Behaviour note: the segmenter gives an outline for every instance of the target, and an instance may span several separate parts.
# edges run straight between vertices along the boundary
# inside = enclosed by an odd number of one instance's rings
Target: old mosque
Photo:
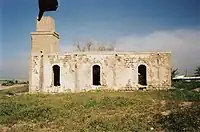
[[[31,50],[29,70],[29,91],[32,93],[38,92],[49,93],[76,92],[80,92],[93,90],[97,89],[118,90],[137,90],[141,88],[150,89],[166,89],[170,88],[171,84],[171,52],[128,52],[106,51],[102,51],[100,52],[96,51],[74,52],[68,52],[64,54],[61,54],[59,48],[59,35],[55,29],[55,22],[53,18],[49,16],[44,16],[41,20],[36,22],[36,31],[31,33]]]

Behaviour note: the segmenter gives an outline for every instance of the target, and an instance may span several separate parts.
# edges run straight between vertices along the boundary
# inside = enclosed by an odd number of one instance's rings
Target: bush
[[[14,82],[13,81],[9,81],[5,83],[0,84],[3,86],[10,86],[14,85]]]
[[[172,82],[172,86],[178,89],[193,90],[191,89],[199,88],[200,86],[200,82],[194,81],[189,82],[183,81],[175,81],[177,82]]]
[[[177,90],[173,90],[171,93],[172,99],[177,100],[194,101],[199,101],[200,99],[200,94],[198,92],[186,90],[182,90],[176,89]]]
[[[7,86],[7,83],[3,83],[0,85],[4,86]]]

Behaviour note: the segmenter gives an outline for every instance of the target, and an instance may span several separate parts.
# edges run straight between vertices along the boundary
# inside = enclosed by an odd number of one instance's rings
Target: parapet
[[[36,24],[36,31],[38,32],[42,31],[42,32],[46,31],[47,32],[54,32],[55,30],[55,21],[52,17],[48,16],[43,16],[41,20],[40,21],[36,20],[37,21]]]

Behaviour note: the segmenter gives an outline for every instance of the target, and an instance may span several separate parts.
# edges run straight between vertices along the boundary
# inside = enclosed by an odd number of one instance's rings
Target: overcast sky
[[[59,7],[57,12],[49,12],[44,14],[54,17],[56,24],[56,29],[60,36],[60,43],[63,51],[71,51],[73,40],[92,40],[104,42],[116,42],[116,50],[132,51],[171,51],[173,59],[173,68],[179,68],[181,73],[185,73],[186,68],[189,73],[192,74],[196,66],[200,65],[200,0],[59,0]],[[3,5],[0,3],[0,78],[28,78],[28,60],[31,46],[30,39],[30,32],[35,31],[36,17],[38,13],[37,0],[3,0]]]

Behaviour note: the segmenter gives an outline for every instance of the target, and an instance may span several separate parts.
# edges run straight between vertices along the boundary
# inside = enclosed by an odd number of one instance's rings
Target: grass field
[[[27,91],[27,87],[17,88],[18,89],[13,88],[8,90],[4,90],[0,91],[0,128],[8,131],[23,132],[32,132],[30,131],[39,132],[58,132],[60,131],[69,132],[73,131],[78,132],[93,132],[97,131],[102,132],[129,132],[162,131],[195,132],[200,131],[200,93],[193,91],[191,85],[176,84],[177,89],[168,91],[146,91],[124,92],[102,92],[104,91],[82,93],[70,94],[64,94],[48,95],[36,94],[32,95],[28,94],[23,94],[11,97],[5,96],[9,93],[21,93]],[[195,83],[195,87],[199,85]],[[183,87],[183,90],[179,87]]]

